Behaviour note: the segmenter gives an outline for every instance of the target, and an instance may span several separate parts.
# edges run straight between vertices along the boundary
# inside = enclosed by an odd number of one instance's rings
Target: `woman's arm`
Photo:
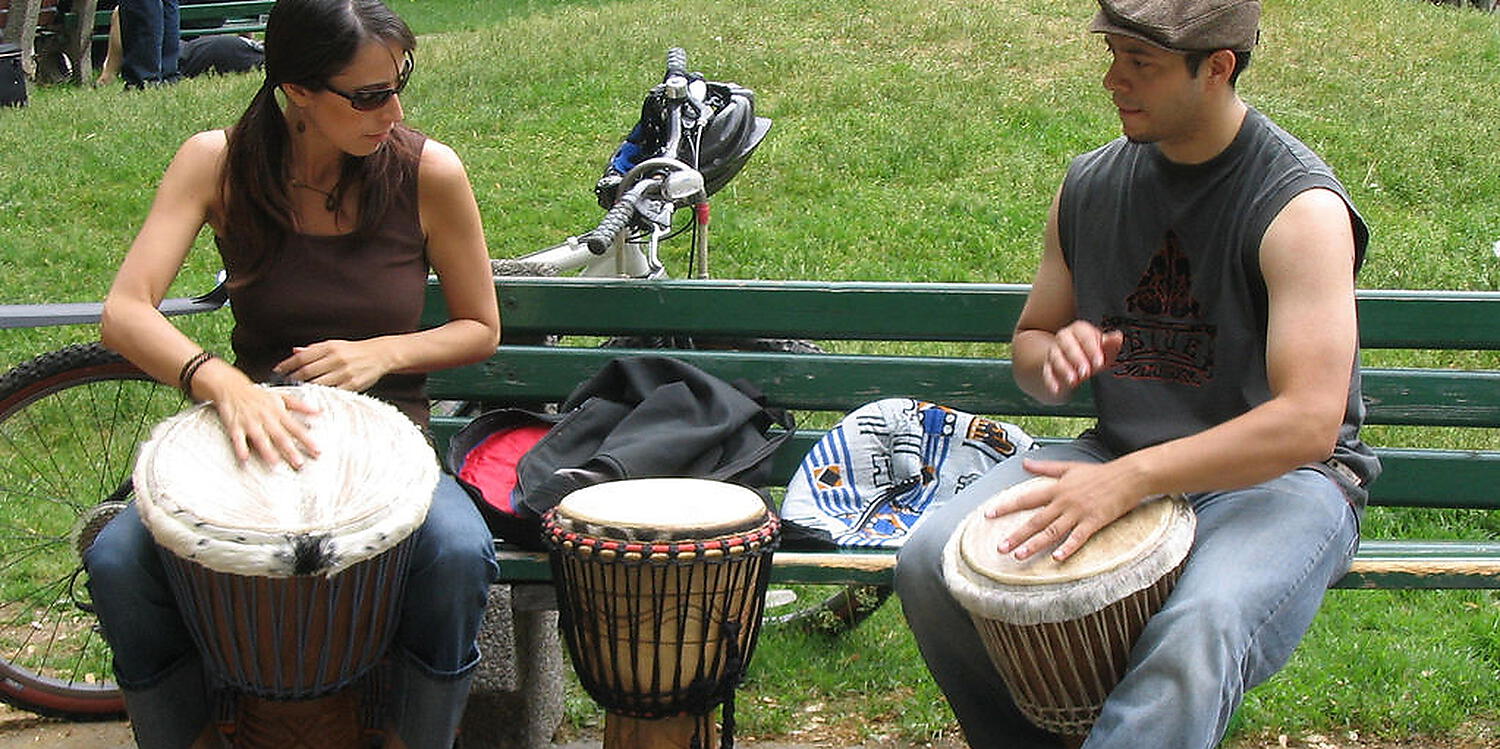
[[[183,263],[197,235],[207,221],[217,194],[226,143],[223,131],[209,131],[193,136],[181,147],[164,174],[148,216],[121,265],[105,301],[101,331],[104,343],[161,382],[178,386],[184,366],[204,349],[173,326],[157,309]],[[271,395],[230,364],[216,358],[203,364],[192,378],[190,396],[214,402],[239,459],[248,460],[252,450],[269,463],[283,458],[300,467],[304,453],[317,454],[302,424],[290,411],[308,411],[299,400]]]

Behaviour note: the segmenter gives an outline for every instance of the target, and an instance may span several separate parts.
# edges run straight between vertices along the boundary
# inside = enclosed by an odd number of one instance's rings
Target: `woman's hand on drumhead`
[[[1038,482],[1034,488],[1005,498],[986,508],[985,515],[992,518],[1021,510],[1036,510],[1017,530],[1000,543],[998,550],[1023,561],[1050,548],[1053,559],[1062,561],[1074,554],[1093,534],[1140,504],[1146,496],[1132,488],[1133,483],[1112,467],[1116,464],[1040,460],[1024,458],[1024,466],[1030,473],[1057,479],[1053,482]]]
[[[272,368],[278,374],[293,382],[318,384],[358,392],[369,389],[384,375],[391,370],[384,348],[378,338],[361,341],[328,340],[301,347],[294,347],[292,355]]]
[[[242,464],[248,462],[253,454],[269,466],[284,460],[295,469],[300,469],[308,458],[317,458],[319,451],[304,422],[304,416],[318,413],[317,409],[290,393],[256,386],[247,382],[244,386],[231,389],[212,401],[236,456]]]

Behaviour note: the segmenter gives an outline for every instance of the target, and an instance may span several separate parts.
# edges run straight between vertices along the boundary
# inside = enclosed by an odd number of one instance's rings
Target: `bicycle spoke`
[[[34,556],[38,556],[35,552],[54,549],[60,546],[69,546],[69,541],[62,539],[55,539],[44,543],[13,550],[7,550],[7,560],[0,567],[0,572],[7,571]],[[26,552],[33,552],[31,555]]]
[[[26,633],[11,648],[6,660],[33,673],[67,684],[103,685],[109,679],[104,673],[107,656],[100,650],[108,647],[96,634],[89,618],[71,605],[72,591],[80,571],[32,591],[26,598],[29,604],[0,622],[6,634]]]
[[[50,662],[54,649],[59,641],[64,617],[61,611],[57,611],[57,616],[52,617],[52,627],[51,636],[46,638],[43,652],[40,658],[36,663],[38,672]],[[58,598],[54,599],[53,604],[58,604],[65,595],[71,602],[71,593],[74,581],[80,573],[76,572],[68,578],[66,586],[59,594]],[[82,659],[81,656],[74,664],[75,671]],[[52,610],[49,605],[48,610]]]
[[[46,585],[34,589],[13,603],[26,603],[13,618],[0,620],[4,624],[13,629],[24,629],[27,633],[7,659],[13,662],[26,662],[20,657],[37,633],[39,621],[45,618],[42,614],[48,611],[65,597],[67,589],[67,579],[57,579]]]
[[[43,494],[15,488],[0,482],[0,495],[7,498],[6,503],[13,505],[16,501],[31,500],[53,504],[68,510],[70,514],[75,516],[84,509],[84,505],[66,500],[54,495],[54,493]]]
[[[111,449],[115,443],[115,428],[126,415],[123,406],[127,382],[140,383],[145,381],[115,381],[113,398],[108,414],[101,414],[98,408],[102,405],[99,398],[90,398],[87,403],[92,411],[93,423],[105,427],[96,431],[100,440],[100,454],[104,461],[103,470],[97,473],[100,484],[95,487],[98,497],[107,496],[119,482],[110,478],[116,476],[113,461],[116,452]],[[141,426],[148,417],[149,409],[143,406],[140,410],[133,409],[129,415],[134,416],[132,436],[139,436],[142,432]],[[148,388],[146,392],[148,399],[155,396]],[[135,441],[131,440],[131,453]]]
[[[30,445],[19,444],[8,431],[0,434],[16,459],[24,463],[19,467],[29,472],[29,478],[45,482],[49,481],[54,477],[62,478],[66,475],[56,463],[56,455],[50,450],[40,451],[45,454],[40,456],[34,455],[37,451],[30,449]],[[16,426],[16,431],[27,428],[32,434],[32,443],[36,445],[44,445],[48,443],[32,413],[28,410],[11,416],[5,423],[7,425],[18,420],[22,423]],[[64,492],[58,491],[59,487],[49,484],[45,488],[58,497],[64,496]],[[52,465],[46,467],[39,465],[36,461],[38,457],[47,459]]]
[[[95,442],[94,462],[102,463],[99,471],[90,471],[90,477],[96,481],[93,491],[93,497],[104,498],[118,483],[114,462],[115,428],[119,420],[127,417],[122,405],[127,386],[140,381],[126,380],[96,381],[69,391],[69,395],[81,399],[87,410],[87,425],[82,430],[75,427],[75,414],[82,411],[77,405],[63,410],[64,417],[67,421],[69,433],[92,438]],[[138,420],[144,418],[144,413],[130,412],[128,416]],[[100,410],[107,404],[107,410]],[[132,434],[139,434],[138,428]]]
[[[83,645],[78,649],[78,653],[85,654],[90,653],[97,647],[107,647],[92,626],[84,629],[85,634]],[[80,679],[80,673],[85,665],[85,658],[81,657],[75,660],[73,668],[66,680],[70,683],[77,683],[81,682],[91,684],[96,683],[86,678],[89,672],[83,672],[84,678]]]

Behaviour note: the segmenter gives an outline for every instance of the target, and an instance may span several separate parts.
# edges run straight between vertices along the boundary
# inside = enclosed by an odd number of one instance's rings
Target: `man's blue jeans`
[[[118,6],[122,53],[120,74],[127,87],[140,88],[144,86],[175,81],[179,78],[180,23],[179,16],[179,0],[120,0]]]
[[[1205,748],[1216,745],[1246,691],[1264,681],[1284,665],[1309,626],[1327,588],[1346,572],[1358,542],[1358,518],[1338,483],[1313,469],[1299,469],[1252,488],[1189,495],[1197,520],[1196,538],[1182,575],[1164,606],[1149,622],[1131,654],[1126,676],[1110,695],[1084,746],[1088,749],[1140,747]],[[1061,747],[1057,738],[1032,726],[1018,711],[988,657],[969,616],[947,592],[942,580],[941,555],[945,543],[969,512],[1001,490],[1029,477],[1018,458],[1002,463],[927,518],[900,551],[895,583],[905,614],[931,673],[948,698],[971,747]],[[1104,462],[1114,457],[1100,442],[1087,436],[1078,441],[1045,447],[1027,455],[1052,460]]]
[[[479,654],[475,643],[490,585],[498,575],[490,532],[468,496],[450,476],[442,475],[426,519],[413,536],[414,545],[394,647],[401,650],[428,675],[439,680],[461,678],[477,665]],[[90,592],[107,640],[113,651],[117,681],[124,689],[148,689],[195,654],[191,637],[173,598],[155,545],[132,504],[105,527],[85,555]]]

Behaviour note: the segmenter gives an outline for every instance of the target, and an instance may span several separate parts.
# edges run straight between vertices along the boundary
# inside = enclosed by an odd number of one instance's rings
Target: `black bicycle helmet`
[[[696,156],[697,167],[704,178],[706,194],[711,195],[730,181],[743,167],[770,129],[771,119],[756,116],[754,112],[754,94],[752,90],[732,83],[711,83],[705,101],[714,111],[696,139],[697,153],[679,153],[679,159],[692,163],[691,157]],[[686,141],[679,151],[691,149],[694,144]]]
[[[654,90],[643,102],[641,116],[625,140],[612,156],[595,189],[600,205],[607,208],[613,204],[621,177],[638,163],[653,157],[669,155],[696,167],[704,177],[706,195],[711,195],[730,181],[744,165],[770,129],[771,119],[754,115],[754,91],[736,84],[704,81],[698,73],[689,77],[707,87],[703,98],[707,122],[685,123],[683,136],[676,154],[664,154],[667,137],[666,100],[660,90]]]

